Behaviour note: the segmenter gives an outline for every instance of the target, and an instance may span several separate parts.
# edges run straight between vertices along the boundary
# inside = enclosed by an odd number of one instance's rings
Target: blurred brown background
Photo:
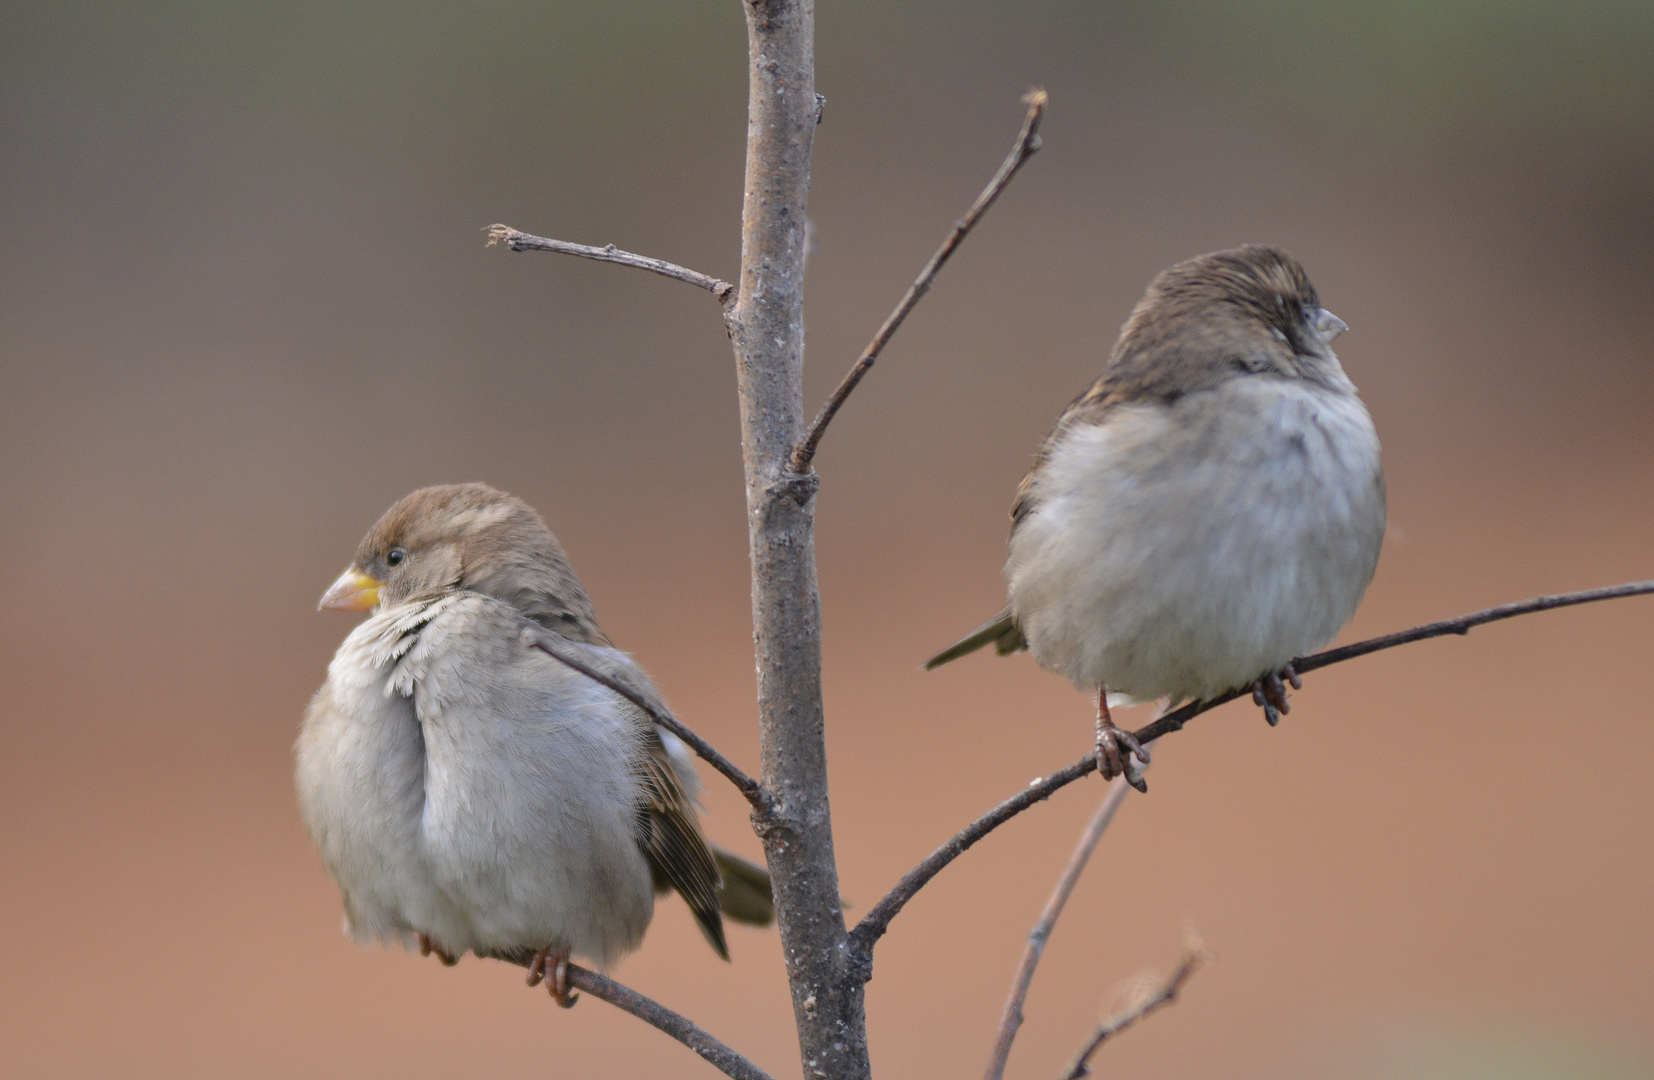
[[[678,1045],[596,1000],[563,1014],[504,966],[354,949],[339,933],[340,905],[296,819],[289,760],[300,712],[351,621],[313,608],[376,515],[416,485],[483,478],[536,504],[565,541],[613,636],[652,671],[686,720],[751,768],[756,744],[733,363],[712,301],[692,289],[624,269],[483,247],[488,223],[659,255],[728,278],[736,273],[745,80],[737,4],[68,3],[5,4],[0,23],[0,899],[7,935],[0,999],[0,1074],[31,1077],[713,1076]],[[1023,657],[920,673],[919,661],[997,608],[1009,496],[1050,421],[1087,382],[1148,277],[1180,257],[1249,240],[1287,245],[1352,329],[1339,347],[1385,438],[1393,523],[1379,574],[1346,640],[1532,595],[1653,576],[1654,7],[1646,3],[905,3],[822,4],[810,305],[812,409],[1009,146],[1029,83],[1052,91],[1045,145],[894,343],[825,442],[819,532],[834,800],[844,891],[860,911],[963,821],[1087,748],[1087,701]],[[1133,971],[1172,965],[1192,924],[1221,956],[1171,1009],[1103,1051],[1101,1069],[1124,1076],[1611,1078],[1654,1076],[1653,600],[1634,600],[1527,618],[1316,673],[1279,730],[1233,705],[1161,744],[1147,797],[1128,801],[1054,936],[1010,1073],[1052,1075]],[[1021,941],[1102,788],[1093,780],[1017,820],[940,876],[881,943],[869,995],[875,1067],[885,1076],[969,1075],[981,1066]],[[691,1015],[783,1078],[798,1070],[774,933],[736,931],[732,966],[717,962],[673,901],[617,976]],[[709,829],[740,851],[759,853],[736,798],[710,783]]]

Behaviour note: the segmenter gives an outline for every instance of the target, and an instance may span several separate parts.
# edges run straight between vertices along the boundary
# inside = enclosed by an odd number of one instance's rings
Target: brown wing
[[[657,891],[674,890],[684,897],[707,939],[723,958],[729,959],[719,909],[720,872],[701,832],[691,797],[682,785],[653,719],[629,701],[623,707],[636,728],[640,751],[636,765],[645,795],[637,808],[636,839],[648,862]],[[595,670],[624,686],[661,713],[671,715],[654,682],[624,654],[609,647],[567,640],[562,641]]]
[[[648,722],[649,737],[641,765],[646,802],[640,809],[640,845],[651,867],[657,890],[673,889],[683,896],[705,937],[722,958],[729,959],[719,906],[720,875],[712,853],[702,836],[692,803],[679,782],[676,771],[653,724]]]

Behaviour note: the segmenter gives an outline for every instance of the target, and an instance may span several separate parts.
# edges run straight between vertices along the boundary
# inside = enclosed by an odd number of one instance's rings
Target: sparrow
[[[557,635],[602,671],[658,701],[649,677],[605,635],[563,549],[537,513],[520,499],[476,483],[419,489],[393,505],[363,539],[350,566],[323,596],[320,608],[371,613],[342,643],[305,715],[296,747],[296,785],[303,821],[344,901],[346,934],[361,943],[399,941],[452,965],[465,951],[529,965],[530,986],[544,979],[559,1005],[571,1006],[566,964],[577,955],[605,968],[640,945],[658,894],[670,888],[683,897],[713,950],[728,960],[722,915],[761,925],[773,918],[766,871],[706,844],[694,805],[700,784],[688,748],[630,701],[532,646],[533,631]]]
[[[1009,603],[994,619],[926,663],[930,670],[991,643],[1000,655],[1028,648],[1039,664],[1097,695],[1096,755],[1104,777],[1124,774],[1140,790],[1148,751],[1111,721],[1110,705],[1166,699],[1169,707],[1250,686],[1272,727],[1289,708],[1284,685],[1302,686],[1291,662],[1331,640],[1354,613],[1374,573],[1385,529],[1385,488],[1374,424],[1329,345],[1348,326],[1324,307],[1299,261],[1278,248],[1252,245],[1191,258],[1158,274],[1126,322],[1100,377],[1063,412],[1015,494],[1005,570]]]

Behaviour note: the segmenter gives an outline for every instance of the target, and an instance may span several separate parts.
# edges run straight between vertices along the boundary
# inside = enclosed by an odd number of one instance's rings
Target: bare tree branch
[[[907,873],[868,913],[852,931],[851,942],[861,952],[858,958],[863,976],[871,975],[871,950],[893,919],[925,884],[978,840],[1020,813],[1096,769],[1095,757],[1089,754],[1077,762],[1036,781],[967,826]],[[1541,597],[1501,606],[1326,651],[1292,662],[1300,674],[1399,645],[1441,636],[1466,634],[1476,626],[1525,614],[1581,604],[1654,593],[1654,581],[1645,581],[1571,593]],[[1179,730],[1193,717],[1250,692],[1239,689],[1209,701],[1188,703],[1132,733],[1142,743]]]
[[[636,684],[618,677],[619,670],[603,670],[585,647],[538,627],[527,627],[522,632],[523,643],[542,652],[615,692],[639,707],[659,725],[671,732],[733,783],[757,810],[766,813],[770,810],[769,794],[758,781],[749,776],[703,738],[675,718],[649,684]]]
[[[640,993],[601,974],[571,963],[567,966],[568,986],[607,1002],[655,1027],[691,1049],[722,1072],[736,1080],[772,1080],[769,1074],[686,1018]],[[525,967],[530,963],[525,959],[516,962]]]
[[[1090,857],[1123,800],[1129,787],[1126,777],[1120,775],[1112,781],[1101,804],[1083,833],[1040,918],[1030,933],[1007,999],[991,1056],[985,1075],[986,1080],[1002,1080],[1013,1041],[1024,1019],[1022,1007],[1045,946],[1063,909]]]
[[[1450,635],[1464,636],[1474,627],[1526,614],[1599,601],[1654,593],[1654,580],[1650,580],[1564,594],[1537,597],[1422,626],[1319,653],[1292,662],[1296,672],[1303,674],[1344,661],[1412,642]],[[1159,718],[1134,734],[1140,742],[1181,729],[1188,720],[1219,705],[1251,693],[1250,687],[1232,691],[1208,701],[1188,704]]]
[[[1063,1075],[1062,1080],[1080,1080],[1090,1074],[1089,1060],[1106,1040],[1151,1013],[1175,1001],[1183,986],[1194,973],[1210,959],[1210,953],[1198,946],[1190,951],[1173,975],[1159,988],[1122,1013],[1104,1021],[1099,1025],[1086,1045],[1076,1056]]]
[[[633,267],[694,285],[709,291],[720,301],[727,304],[735,287],[729,283],[666,261],[619,250],[613,244],[597,247],[531,235],[502,224],[489,226],[488,247],[501,242],[514,251],[543,250]]]
[[[929,290],[942,267],[1028,159],[1040,148],[1039,127],[1049,98],[1045,90],[1036,88],[1025,95],[1028,111],[1015,145],[987,186],[957,222],[847,374],[822,407],[805,438],[792,453],[792,469],[802,474],[809,469],[827,427],[911,311]]]
[[[1097,770],[1095,755],[1088,755],[1076,763],[1046,777],[1038,778],[1022,791],[1006,800],[963,829],[909,872],[864,916],[851,933],[852,943],[862,952],[865,963],[870,964],[872,947],[888,929],[889,924],[919,890],[944,868],[988,833],[1036,803],[1046,800],[1057,790]]]

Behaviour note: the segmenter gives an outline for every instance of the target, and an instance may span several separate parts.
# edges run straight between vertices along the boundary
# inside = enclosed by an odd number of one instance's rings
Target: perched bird
[[[647,676],[608,640],[558,541],[528,504],[480,483],[418,489],[391,507],[361,542],[353,563],[323,597],[321,608],[373,612],[342,644],[306,714],[296,748],[298,797],[305,823],[344,899],[346,931],[356,941],[403,941],[450,964],[467,951],[529,964],[531,986],[543,976],[559,1004],[572,1005],[565,966],[574,954],[605,967],[641,944],[657,893],[671,888],[684,897],[707,940],[727,960],[721,908],[741,921],[765,924],[774,916],[764,870],[707,846],[692,802],[700,787],[688,749],[630,701],[524,642],[525,628],[551,632],[647,700],[659,698]]]
[[[1191,258],[1157,275],[1127,321],[1100,378],[1064,411],[1016,493],[1005,572],[1010,602],[992,621],[926,663],[930,669],[991,643],[1001,655],[1028,648],[1040,664],[1097,694],[1097,756],[1105,777],[1123,773],[1143,790],[1137,762],[1148,763],[1148,752],[1112,722],[1109,706],[1164,698],[1173,705],[1249,686],[1271,726],[1288,710],[1284,681],[1301,686],[1290,662],[1331,640],[1354,612],[1374,573],[1385,528],[1385,490],[1374,424],[1329,345],[1347,326],[1323,306],[1298,260],[1276,247],[1250,246]]]

